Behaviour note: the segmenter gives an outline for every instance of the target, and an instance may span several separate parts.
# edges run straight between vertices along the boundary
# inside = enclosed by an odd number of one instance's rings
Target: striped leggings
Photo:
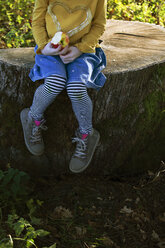
[[[75,82],[67,83],[66,85],[66,79],[60,76],[55,75],[51,75],[45,79],[44,84],[40,85],[36,90],[36,91],[34,95],[32,106],[30,108],[30,115],[36,120],[40,120],[43,118],[44,112],[49,105],[53,102],[58,94],[66,87],[67,93],[71,101],[73,110],[77,119],[79,125],[79,129],[82,134],[86,134],[91,132],[92,128],[92,103],[90,97],[88,96],[87,89],[84,83],[79,82]]]

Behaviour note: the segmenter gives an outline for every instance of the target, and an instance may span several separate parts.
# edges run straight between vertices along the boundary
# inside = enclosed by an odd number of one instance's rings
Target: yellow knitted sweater
[[[34,38],[38,47],[37,53],[40,54],[45,45],[49,42],[57,31],[62,31],[67,33],[69,37],[70,41],[70,45],[76,46],[81,52],[86,53],[93,53],[96,47],[99,47],[98,41],[100,37],[103,33],[105,29],[106,19],[106,0],[35,0],[35,5],[33,13],[32,24],[32,30]]]

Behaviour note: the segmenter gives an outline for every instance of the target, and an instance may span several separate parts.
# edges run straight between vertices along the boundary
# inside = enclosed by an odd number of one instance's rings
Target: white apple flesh
[[[60,32],[57,32],[54,36],[51,41],[51,43],[54,48],[58,48],[58,47],[60,44],[62,49],[68,45],[69,43],[69,38],[67,34],[63,32],[59,31]]]

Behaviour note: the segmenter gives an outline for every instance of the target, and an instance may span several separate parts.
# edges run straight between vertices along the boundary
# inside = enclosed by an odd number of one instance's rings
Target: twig
[[[86,243],[85,241],[84,244],[87,248],[90,248]]]
[[[148,182],[144,185],[141,186],[144,187],[145,186],[152,183],[157,180],[162,173],[165,173],[165,164],[162,160],[161,162],[162,166],[158,169],[160,170],[156,172],[154,178],[150,181]]]
[[[9,236],[10,242],[13,248],[13,240],[10,234],[7,236]]]

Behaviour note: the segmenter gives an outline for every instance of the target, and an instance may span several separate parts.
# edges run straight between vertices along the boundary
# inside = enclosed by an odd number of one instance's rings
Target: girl
[[[92,128],[92,102],[87,92],[87,88],[92,88],[99,89],[104,85],[106,78],[101,71],[106,67],[106,58],[104,53],[99,44],[99,39],[105,30],[106,20],[106,0],[36,0],[33,14],[32,25],[32,30],[34,38],[36,42],[35,53],[35,64],[29,75],[32,81],[44,79],[44,84],[40,85],[37,89],[34,96],[32,106],[22,110],[20,116],[23,128],[25,143],[29,151],[34,155],[41,155],[44,151],[44,145],[41,133],[41,129],[46,129],[44,117],[44,112],[48,106],[52,103],[58,94],[65,88],[71,101],[73,110],[78,121],[79,127],[76,131],[75,137],[72,141],[77,143],[75,152],[72,157],[69,166],[70,170],[75,173],[83,172],[86,169],[90,162],[100,137],[99,132]],[[53,48],[51,44],[51,39],[57,31],[64,31],[69,37],[70,43],[65,48],[61,50],[61,45],[57,48]]]

